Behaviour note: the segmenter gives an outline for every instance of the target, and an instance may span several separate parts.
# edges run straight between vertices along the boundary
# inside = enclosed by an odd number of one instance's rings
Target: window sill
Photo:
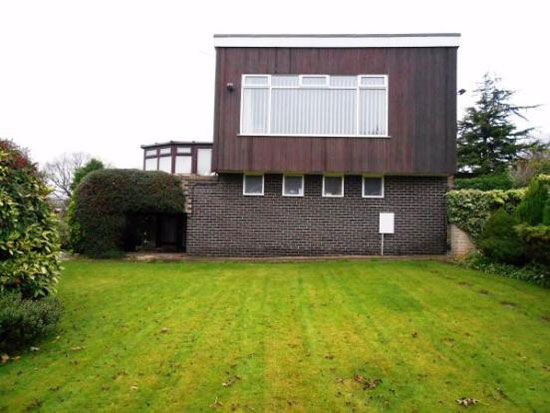
[[[383,139],[388,139],[392,137],[388,135],[343,135],[309,134],[256,134],[248,133],[244,134],[240,133],[236,136],[243,137],[287,137],[294,138],[298,137],[315,138],[354,138]]]

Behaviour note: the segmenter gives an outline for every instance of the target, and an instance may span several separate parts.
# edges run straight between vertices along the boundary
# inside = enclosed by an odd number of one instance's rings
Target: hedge
[[[468,190],[460,190],[450,191],[447,195],[447,211],[449,223],[456,225],[470,234],[474,240],[478,239],[485,225],[493,213],[500,208],[504,208],[508,213],[512,213],[520,203],[525,193],[525,189],[481,191],[481,190],[470,189]]]
[[[159,172],[122,169],[105,169],[92,172],[85,177],[76,189],[71,200],[68,211],[71,246],[74,251],[94,258],[108,258],[123,255],[124,242],[123,238],[129,214],[144,213],[183,213],[185,209],[185,198],[181,185],[180,178],[163,172]]]
[[[476,189],[485,191],[498,189],[503,190],[507,190],[512,189],[514,185],[510,176],[508,173],[503,173],[496,175],[488,175],[471,178],[455,178],[454,183],[454,187],[456,190],[467,189]]]
[[[24,298],[37,298],[55,293],[60,271],[60,249],[58,231],[58,222],[46,200],[50,191],[35,166],[28,158],[26,152],[18,147],[10,141],[0,140],[0,292],[11,291],[20,292]]]

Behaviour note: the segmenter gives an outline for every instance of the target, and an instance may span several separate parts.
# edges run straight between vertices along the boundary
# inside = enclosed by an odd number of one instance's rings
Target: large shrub
[[[523,242],[525,247],[525,253],[531,260],[545,264],[550,265],[550,225],[541,225],[531,226],[523,224],[515,227],[517,233]]]
[[[10,141],[0,140],[0,293],[9,290],[20,291],[24,297],[41,297],[55,292],[58,276],[60,271],[59,240],[57,229],[57,220],[46,201],[46,197],[50,191],[35,167],[28,158],[26,153]]]
[[[84,178],[76,190],[69,206],[68,215],[72,248],[77,252],[96,258],[108,258],[122,255],[124,247],[124,237],[129,217],[134,214],[161,213],[183,213],[185,209],[185,201],[180,178],[163,172],[148,172],[137,170],[106,169],[92,172]]]
[[[493,214],[486,224],[479,238],[478,245],[484,255],[490,258],[504,263],[513,264],[521,264],[525,260],[524,246],[514,227],[520,223],[515,216],[506,212],[502,207]]]
[[[504,190],[508,190],[513,188],[513,182],[508,172],[499,174],[487,175],[470,178],[456,178],[454,182],[454,187],[456,190],[467,189],[476,189],[484,191],[499,189]]]
[[[450,191],[447,195],[447,210],[449,222],[468,232],[476,241],[481,233],[486,223],[494,212],[500,208],[504,208],[507,212],[512,213],[521,201],[524,194],[524,190],[520,189],[504,191],[500,190],[485,191],[469,189],[471,190],[464,190]]]
[[[545,210],[550,200],[550,175],[540,175],[532,180],[524,197],[517,209],[518,216],[521,221],[530,225],[537,225],[542,224],[546,214]]]
[[[0,292],[0,352],[11,352],[21,350],[35,343],[40,339],[51,333],[55,328],[62,314],[62,305],[56,297],[51,296],[36,300],[22,298],[20,293],[16,292]]]

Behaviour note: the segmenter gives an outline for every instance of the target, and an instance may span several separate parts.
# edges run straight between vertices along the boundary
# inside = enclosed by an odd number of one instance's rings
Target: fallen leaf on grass
[[[163,333],[168,333],[169,331],[170,330],[166,327],[162,327],[164,328],[161,328],[160,332]]]
[[[75,347],[71,348],[71,351],[80,351],[84,349],[86,347],[80,346]]]
[[[239,376],[235,375],[231,377],[227,380],[228,381],[222,383],[223,388],[224,387],[228,387],[235,383],[237,381],[242,379]]]
[[[220,400],[219,402],[217,395],[216,397],[215,400],[211,405],[210,403],[210,407],[215,408],[224,406],[223,405],[223,404]]]
[[[138,386],[134,385],[132,385],[131,388],[131,390],[138,390],[139,389]]]
[[[30,347],[30,351],[32,352],[36,352],[39,351],[39,347]]]
[[[8,362],[10,358],[9,355],[4,353],[0,357],[1,364],[4,364]]]
[[[461,398],[456,400],[458,404],[465,407],[470,407],[468,406],[474,405],[478,403],[478,400],[474,398],[466,397],[468,398]]]
[[[354,380],[358,383],[362,384],[363,386],[363,390],[370,390],[375,388],[382,383],[382,379],[376,378],[366,378],[361,375],[358,374],[354,375]]]

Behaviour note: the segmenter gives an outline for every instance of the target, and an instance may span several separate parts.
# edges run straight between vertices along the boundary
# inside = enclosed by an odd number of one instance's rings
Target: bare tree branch
[[[71,183],[73,179],[75,170],[81,167],[92,158],[86,153],[78,152],[68,154],[66,153],[55,159],[54,161],[46,163],[42,171],[47,180],[54,188],[54,196],[60,200],[65,200],[71,197]]]

